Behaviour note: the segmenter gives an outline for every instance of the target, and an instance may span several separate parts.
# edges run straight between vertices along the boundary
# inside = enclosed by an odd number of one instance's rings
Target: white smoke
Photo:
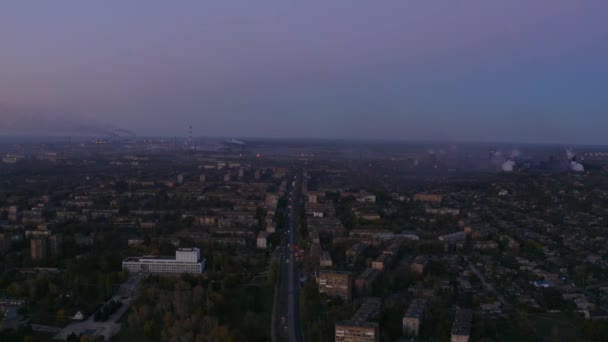
[[[570,169],[575,172],[584,172],[584,166],[576,160],[576,155],[573,150],[569,149],[566,149],[566,153],[567,157],[570,162]]]
[[[570,161],[570,167],[572,171],[579,172],[584,172],[584,170],[585,170],[583,165],[574,160]]]
[[[565,150],[568,160],[572,160],[576,155],[571,149],[567,149]]]
[[[513,151],[512,149],[511,156],[510,154],[511,158],[511,159],[515,159],[519,157],[520,157],[521,153],[518,149],[514,149]]]
[[[516,164],[515,161],[511,160],[508,160],[504,162],[501,167],[503,172],[511,172],[513,171]]]
[[[113,125],[109,123],[102,122],[93,117],[80,114],[70,113],[66,113],[54,110],[40,110],[10,106],[0,103],[0,117],[2,121],[0,124],[0,133],[23,134],[37,134],[86,135],[114,137],[136,136],[133,132]]]

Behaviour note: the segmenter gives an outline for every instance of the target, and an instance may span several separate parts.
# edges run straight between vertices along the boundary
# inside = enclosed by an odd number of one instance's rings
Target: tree
[[[318,289],[313,279],[308,279],[301,290],[300,297],[300,301],[301,321],[305,323],[306,327],[302,330],[308,331],[314,326],[314,322],[318,320],[320,315],[321,307],[321,298]]]
[[[66,320],[65,311],[62,309],[61,309],[57,311],[57,322],[61,325],[65,324],[67,322]]]
[[[71,334],[67,336],[66,342],[78,342],[80,341],[80,337],[73,332]]]

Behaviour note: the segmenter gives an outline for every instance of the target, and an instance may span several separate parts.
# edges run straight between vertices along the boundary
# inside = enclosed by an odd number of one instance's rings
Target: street
[[[294,255],[297,242],[296,207],[299,203],[299,180],[296,175],[289,187],[288,210],[288,218],[286,226],[286,235],[280,248],[281,252],[281,318],[282,328],[286,330],[289,341],[294,341],[298,342],[303,341],[301,331],[299,294],[300,286],[299,282],[298,269]]]

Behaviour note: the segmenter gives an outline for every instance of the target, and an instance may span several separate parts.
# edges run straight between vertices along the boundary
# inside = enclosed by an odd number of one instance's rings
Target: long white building
[[[176,251],[175,257],[157,257],[153,256],[131,257],[126,258],[122,264],[122,268],[134,273],[186,273],[199,274],[203,272],[206,265],[206,260],[200,256],[200,250],[197,248],[181,248]]]

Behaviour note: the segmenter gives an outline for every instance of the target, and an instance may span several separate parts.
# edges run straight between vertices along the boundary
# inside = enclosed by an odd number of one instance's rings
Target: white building
[[[203,272],[206,264],[206,260],[200,256],[200,250],[197,248],[181,248],[176,251],[176,257],[158,257],[152,256],[134,257],[130,257],[124,260],[122,265],[123,269],[127,270],[134,273],[186,273],[199,274]]]

